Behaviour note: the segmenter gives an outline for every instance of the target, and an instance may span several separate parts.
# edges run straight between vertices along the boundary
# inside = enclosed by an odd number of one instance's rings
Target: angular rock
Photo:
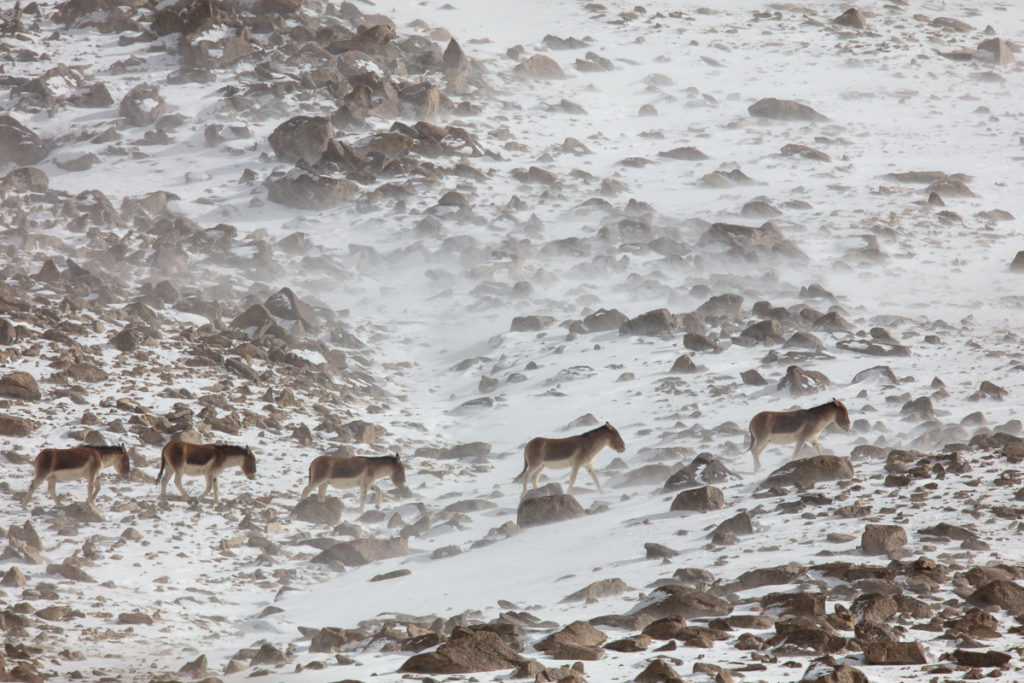
[[[267,184],[269,201],[300,209],[321,210],[335,207],[348,202],[355,198],[359,188],[349,180],[324,175],[298,167],[276,179],[268,179]]]
[[[476,631],[460,628],[455,629],[450,638],[435,651],[415,655],[402,664],[398,671],[404,673],[445,674],[472,673],[511,669],[521,665],[525,660],[501,640],[499,635],[492,631],[482,630]]]
[[[567,520],[585,516],[585,512],[576,499],[567,494],[558,494],[523,498],[517,509],[517,525],[523,528]]]
[[[673,616],[681,616],[688,619],[693,618],[725,616],[731,613],[732,607],[728,602],[702,591],[680,584],[666,584],[655,589],[633,609],[628,614],[632,616],[642,616],[657,619]]]
[[[763,481],[758,485],[759,489],[770,488],[777,486],[796,486],[802,489],[807,489],[819,482],[854,478],[854,473],[852,465],[849,459],[831,455],[821,455],[792,461],[774,471]]]
[[[833,23],[840,25],[858,29],[865,29],[867,26],[863,13],[857,8],[849,8],[833,20]]]
[[[167,112],[167,104],[159,92],[159,88],[155,85],[144,83],[134,87],[121,101],[119,111],[120,116],[125,117],[130,125],[138,127],[143,127],[151,125]]]
[[[907,536],[905,531],[902,527],[895,525],[887,525],[867,524],[861,538],[861,548],[864,553],[870,555],[888,555],[903,548],[907,542]]]
[[[985,40],[978,44],[975,54],[976,58],[991,62],[998,65],[1004,65],[1012,63],[1016,60],[1013,50],[1006,42],[999,38],[994,37]]]
[[[359,566],[384,559],[407,555],[409,551],[408,539],[403,537],[389,539],[372,539],[366,538],[334,544],[313,558],[311,562],[324,563],[338,562],[346,566]]]
[[[314,494],[299,502],[292,511],[292,516],[301,521],[317,524],[333,526],[340,522],[344,506],[339,498],[327,496],[323,502],[319,502]]]
[[[764,98],[747,108],[752,116],[777,120],[821,122],[828,121],[828,117],[819,113],[809,106],[792,101],[773,98]]]
[[[725,506],[724,493],[713,485],[681,491],[671,503],[670,511],[689,510],[702,512],[720,509]]]
[[[667,334],[672,332],[679,327],[679,320],[665,308],[653,310],[626,321],[619,328],[620,334],[645,335],[651,336]]]
[[[28,419],[3,413],[0,413],[0,436],[16,437],[20,438],[30,436],[34,429],[34,423]]]
[[[903,665],[914,665],[927,664],[927,658],[923,647],[919,641],[899,642],[876,641],[862,643],[863,654],[866,662],[870,664]]]
[[[519,77],[536,80],[544,80],[563,79],[567,77],[564,72],[556,61],[550,57],[540,54],[535,54],[525,60],[516,66],[513,71]]]
[[[0,397],[5,396],[25,400],[39,400],[41,397],[41,393],[34,377],[29,373],[22,371],[16,371],[0,377]]]
[[[1011,654],[990,650],[985,652],[970,650],[966,650],[957,648],[952,654],[952,660],[961,665],[978,668],[999,668],[1008,664],[1012,658]]]
[[[1013,614],[1018,614],[1024,612],[1024,588],[1010,580],[996,580],[983,585],[966,598],[970,603],[986,609],[1001,609]]]
[[[39,163],[46,157],[50,150],[48,145],[38,135],[8,114],[0,114],[0,166],[10,163],[20,166],[29,166]]]
[[[311,165],[317,164],[334,136],[334,131],[329,119],[322,116],[310,116],[300,115],[292,118],[277,126],[267,139],[278,158],[286,161],[295,162],[302,160]]]
[[[663,659],[658,658],[651,661],[648,665],[634,680],[637,683],[673,683],[677,681],[681,682],[685,680],[679,673],[675,671],[671,665]]]
[[[801,396],[821,392],[828,388],[831,383],[827,376],[820,372],[812,370],[804,370],[798,366],[792,365],[787,367],[785,376],[777,382],[777,389],[781,391],[786,390],[793,396]]]
[[[561,602],[565,603],[583,601],[588,604],[602,598],[621,594],[628,589],[627,585],[620,579],[614,578],[597,581],[565,597]]]

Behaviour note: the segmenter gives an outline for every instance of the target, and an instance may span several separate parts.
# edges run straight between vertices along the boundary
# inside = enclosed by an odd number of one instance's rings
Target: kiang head
[[[131,471],[131,463],[129,455],[126,448],[123,443],[119,443],[116,448],[120,455],[116,464],[116,472],[122,477],[128,477]]]
[[[255,478],[256,472],[256,462],[254,454],[250,447],[245,446],[244,451],[244,457],[242,465],[242,470],[245,476],[250,480]]]
[[[610,433],[610,445],[616,452],[621,453],[626,450],[626,446],[619,432],[608,422],[606,422],[603,427]]]
[[[392,459],[394,463],[392,468],[390,477],[392,482],[395,487],[403,487],[406,482],[405,464],[397,452]]]
[[[833,398],[832,400],[832,404],[836,409],[836,424],[844,430],[849,430],[851,426],[851,421],[846,406],[837,399]]]

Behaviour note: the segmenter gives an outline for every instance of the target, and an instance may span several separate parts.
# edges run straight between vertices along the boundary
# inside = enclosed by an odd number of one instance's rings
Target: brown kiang
[[[250,447],[220,444],[195,444],[178,441],[172,441],[164,446],[161,455],[161,466],[156,481],[161,483],[161,499],[166,499],[166,490],[169,481],[173,475],[176,486],[183,496],[192,499],[182,486],[182,475],[201,475],[206,477],[206,489],[194,500],[199,501],[212,489],[215,503],[220,503],[217,478],[225,469],[238,466],[249,480],[256,478],[256,461]]]
[[[35,475],[22,503],[23,508],[27,506],[35,490],[44,480],[48,481],[48,490],[55,502],[59,504],[55,489],[56,481],[69,481],[81,478],[87,478],[87,504],[91,506],[100,487],[99,474],[104,467],[115,467],[120,476],[127,477],[131,470],[130,460],[123,443],[115,446],[80,446],[62,449],[43,449],[36,457],[34,464]]]
[[[369,457],[361,456],[345,457],[326,455],[319,456],[312,461],[309,468],[309,482],[300,495],[300,501],[307,497],[314,489],[318,489],[317,500],[323,503],[328,485],[339,489],[360,488],[360,514],[365,510],[365,503],[368,490],[372,488],[377,495],[378,508],[384,495],[382,490],[373,482],[384,477],[389,477],[395,487],[405,486],[405,466],[397,452],[394,456]]]
[[[761,469],[760,456],[768,443],[779,444],[796,443],[792,458],[797,457],[805,444],[809,442],[815,447],[819,455],[824,455],[824,451],[817,437],[828,425],[834,423],[844,430],[849,430],[851,424],[847,408],[837,398],[829,402],[812,408],[781,412],[764,411],[756,414],[750,423],[749,430],[751,437],[750,451],[753,457],[756,471]]]
[[[601,426],[579,435],[565,438],[555,438],[537,437],[529,441],[524,448],[524,469],[513,481],[523,480],[523,488],[522,497],[526,495],[528,483],[532,482],[533,488],[537,487],[541,471],[546,467],[554,469],[572,468],[567,492],[571,494],[579,469],[583,467],[591,476],[599,491],[604,492],[593,467],[593,462],[597,454],[607,445],[620,454],[627,448],[620,434],[608,421]]]

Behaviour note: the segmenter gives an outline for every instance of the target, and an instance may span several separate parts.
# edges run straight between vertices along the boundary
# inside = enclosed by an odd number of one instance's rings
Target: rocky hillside
[[[7,540],[0,561],[0,680],[440,680],[954,680],[1021,676],[1024,615],[1020,394],[1020,196],[1022,9],[993,0],[965,8],[891,0],[805,5],[744,0],[721,7],[696,3],[361,3],[308,0],[45,0],[0,6],[0,447],[0,528]],[[248,445],[258,458],[255,480],[229,469],[220,478],[221,504],[159,493],[160,448],[170,440]],[[821,434],[827,453],[789,462],[790,446],[769,446],[755,472],[746,427],[755,412],[821,405],[835,397],[847,404],[853,425]],[[539,489],[520,501],[523,445],[532,437],[577,435],[609,421],[622,433],[627,451],[597,456],[597,487],[584,471],[570,494],[566,470],[546,469]],[[355,489],[297,502],[314,456],[403,454],[409,478],[359,514]],[[23,508],[36,454],[45,447],[124,443],[134,467],[125,480],[106,470],[95,506],[87,506],[84,480],[56,483],[57,503],[42,486]]]

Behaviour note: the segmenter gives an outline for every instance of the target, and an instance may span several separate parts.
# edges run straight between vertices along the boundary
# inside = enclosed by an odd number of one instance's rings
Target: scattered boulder
[[[825,656],[812,661],[806,670],[801,680],[802,683],[869,683],[869,679],[863,672],[856,668],[845,664],[841,665],[837,664],[831,656]]]
[[[682,510],[703,512],[720,509],[725,506],[724,494],[721,489],[713,486],[706,486],[682,491],[676,496],[671,505],[670,511],[678,511]]]
[[[379,539],[363,538],[334,544],[313,558],[312,562],[329,564],[336,562],[346,566],[359,566],[380,560],[407,555],[409,551],[408,539],[403,537],[388,539]]]
[[[559,631],[547,637],[535,644],[535,649],[544,652],[554,659],[591,660],[597,660],[603,658],[603,652],[600,646],[607,640],[608,636],[585,621],[575,621]]]
[[[663,659],[657,658],[650,662],[646,668],[633,680],[637,683],[673,683],[677,681],[681,682],[685,680],[670,664]]]
[[[975,54],[975,58],[990,62],[1000,66],[1013,63],[1016,59],[1012,48],[1004,41],[996,36],[985,40],[978,44]]]
[[[983,585],[968,596],[967,601],[984,609],[1004,610],[1012,614],[1018,614],[1024,612],[1024,588],[1011,580],[996,580]]]
[[[902,527],[895,525],[889,525],[867,524],[861,538],[861,548],[864,553],[870,555],[889,555],[903,548],[907,542],[907,536],[905,531]]]
[[[644,335],[651,336],[667,334],[671,333],[679,327],[679,320],[665,308],[653,310],[626,321],[619,328],[620,334],[627,335]]]
[[[511,669],[521,665],[525,660],[507,645],[496,632],[485,630],[470,630],[458,626],[447,641],[433,651],[415,655],[402,664],[398,671],[404,673],[443,674],[454,674],[471,673]]]
[[[758,488],[770,488],[776,486],[796,486],[802,489],[807,489],[819,482],[854,478],[854,473],[852,465],[849,459],[831,455],[821,455],[792,461],[774,471],[763,481],[759,484]]]
[[[732,612],[732,606],[726,601],[707,593],[679,583],[661,585],[653,591],[633,609],[628,614],[632,616],[644,616],[652,620],[675,616],[681,616],[688,619],[694,618],[726,616]]]
[[[891,641],[870,641],[861,644],[865,660],[868,664],[902,665],[914,665],[927,664],[927,658],[923,647],[920,642],[914,641],[907,642]]]
[[[121,101],[119,111],[120,116],[126,118],[129,124],[136,127],[144,127],[152,125],[162,116],[167,113],[167,103],[160,94],[157,86],[147,83],[143,83],[133,88]]]
[[[517,510],[517,524],[523,528],[567,520],[585,516],[585,512],[576,499],[568,494],[549,495],[524,498],[520,503]]]
[[[625,315],[616,309],[606,309],[602,308],[586,316],[583,320],[584,327],[590,332],[601,332],[615,330],[619,330],[628,319]]]
[[[268,196],[270,201],[299,209],[320,210],[331,208],[348,202],[355,198],[359,188],[353,182],[346,179],[328,176],[298,166],[281,177],[267,180]]]
[[[859,9],[854,7],[847,10],[833,20],[835,24],[857,29],[865,29],[867,25],[864,15]]]
[[[294,116],[276,127],[267,140],[278,158],[293,162],[302,160],[311,165],[318,163],[334,136],[333,128],[328,118],[320,116]]]
[[[0,413],[0,436],[17,437],[25,437],[30,436],[34,429],[34,423],[30,420],[26,418],[11,415],[4,413]]]
[[[676,374],[689,374],[697,372],[697,367],[692,357],[688,354],[685,354],[678,357],[674,362],[670,370],[671,373]]]
[[[306,522],[334,526],[340,522],[344,506],[338,497],[327,497],[320,503],[315,495],[311,495],[300,501],[291,512],[296,519]]]
[[[550,57],[540,54],[535,54],[525,60],[516,66],[513,71],[518,77],[535,80],[547,80],[562,79],[566,78],[565,73],[556,61]]]
[[[792,101],[773,98],[764,98],[748,107],[748,111],[751,115],[762,118],[787,121],[799,121],[820,122],[830,120],[809,106]]]
[[[41,399],[41,393],[34,377],[27,372],[20,371],[16,371],[0,377],[0,396],[12,397],[13,398],[32,401]]]
[[[0,114],[0,166],[10,162],[20,166],[29,166],[41,162],[48,154],[51,147],[35,133],[8,114]]]
[[[791,365],[787,367],[785,374],[776,385],[779,391],[787,390],[793,396],[801,396],[820,392],[829,388],[831,384],[827,376],[818,371],[810,370],[805,370],[796,365]]]

